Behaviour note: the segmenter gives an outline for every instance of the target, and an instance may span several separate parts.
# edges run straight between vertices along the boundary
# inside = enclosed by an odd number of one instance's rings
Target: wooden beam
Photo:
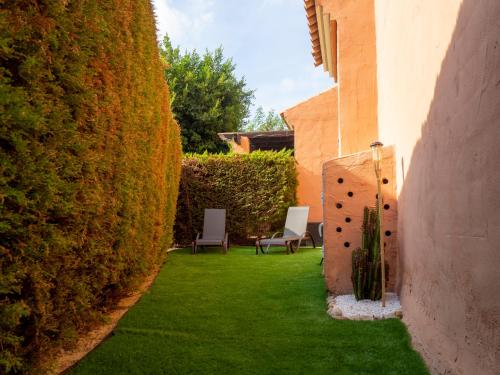
[[[324,33],[325,39],[324,43],[325,45],[325,52],[326,56],[323,56],[323,60],[326,64],[326,70],[329,72],[330,76],[333,76],[332,71],[333,73],[332,60],[332,47],[331,43],[330,20],[330,14],[328,13],[324,13],[323,16]]]
[[[331,55],[332,75],[336,83],[337,81],[338,83],[338,70],[337,72],[338,66],[337,55],[338,47],[337,42],[338,44],[337,37],[337,24],[336,20],[332,20],[330,23],[330,35],[331,51]]]
[[[320,46],[323,65],[324,71],[327,71],[327,63],[325,40],[325,34],[323,12],[323,7],[321,6],[317,6],[316,9],[318,28],[320,42]]]

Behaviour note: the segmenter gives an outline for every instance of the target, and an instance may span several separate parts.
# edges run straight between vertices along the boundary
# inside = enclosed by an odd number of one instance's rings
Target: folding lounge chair
[[[225,230],[226,209],[205,209],[204,214],[204,224],[202,238],[198,232],[196,239],[192,243],[192,253],[196,254],[198,246],[218,246],[223,247],[225,254],[228,250],[228,234]]]
[[[301,207],[289,207],[287,214],[284,231],[280,232],[274,233],[272,237],[268,239],[258,239],[256,242],[256,256],[260,247],[261,252],[264,253],[262,246],[266,246],[266,253],[269,253],[269,246],[285,246],[287,249],[287,255],[291,250],[292,254],[294,251],[293,246],[293,242],[298,242],[297,250],[300,246],[303,239],[310,238],[313,242],[313,246],[315,247],[314,241],[311,235],[306,231],[308,219],[309,207],[305,206]],[[279,234],[284,234],[280,237],[278,237]]]

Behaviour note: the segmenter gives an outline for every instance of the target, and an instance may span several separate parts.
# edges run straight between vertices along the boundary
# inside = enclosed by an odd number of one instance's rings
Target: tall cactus
[[[354,293],[357,300],[364,299],[364,294],[365,286],[367,282],[368,269],[366,261],[368,257],[367,256],[367,249],[358,248],[352,252],[352,274],[351,278],[353,285]]]
[[[357,300],[365,299],[378,300],[381,298],[381,273],[379,235],[380,237],[379,223],[377,215],[377,207],[373,208],[364,207],[362,231],[362,246],[352,252],[352,273],[351,278],[355,296]],[[386,263],[386,278],[388,278],[388,266]]]

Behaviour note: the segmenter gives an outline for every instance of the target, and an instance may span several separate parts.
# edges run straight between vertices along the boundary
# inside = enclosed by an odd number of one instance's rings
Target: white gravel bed
[[[327,299],[329,315],[336,319],[363,320],[373,320],[393,318],[402,318],[402,311],[400,302],[398,296],[394,293],[386,293],[386,306],[382,307],[381,301],[361,300],[356,302],[354,295],[349,295],[331,296]]]

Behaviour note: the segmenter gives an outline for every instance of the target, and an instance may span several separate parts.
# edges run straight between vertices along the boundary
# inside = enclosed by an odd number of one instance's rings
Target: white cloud
[[[158,32],[158,38],[162,39],[167,32],[175,44],[183,44],[190,45],[189,41],[201,37],[206,28],[210,26],[214,21],[215,15],[213,10],[214,2],[210,0],[188,0],[183,2],[182,6],[178,5],[174,5],[172,0],[153,0],[153,4],[155,9]]]

